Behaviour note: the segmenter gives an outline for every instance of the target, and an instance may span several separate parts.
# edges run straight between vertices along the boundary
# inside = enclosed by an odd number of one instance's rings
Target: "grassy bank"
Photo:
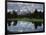
[[[43,22],[43,19],[37,19],[31,18],[33,19],[25,18],[14,18],[10,19],[7,20],[11,21],[15,21],[16,20],[21,21],[25,21],[36,22]]]

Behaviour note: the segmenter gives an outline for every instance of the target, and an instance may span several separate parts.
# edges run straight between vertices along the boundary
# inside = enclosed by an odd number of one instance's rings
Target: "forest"
[[[16,13],[14,9],[12,15],[11,12],[7,12],[7,18],[28,18],[33,19],[31,18],[39,19],[43,19],[44,15],[44,12],[38,11],[37,10],[36,8],[35,11],[32,13],[28,12],[30,13],[23,15],[17,15],[17,11]]]

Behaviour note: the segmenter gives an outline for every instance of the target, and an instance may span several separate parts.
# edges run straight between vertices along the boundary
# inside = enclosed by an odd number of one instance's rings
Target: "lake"
[[[10,32],[32,32],[39,31],[43,31],[43,23],[40,24],[42,25],[36,25],[35,27],[35,24],[31,22],[27,21],[11,21],[11,24],[9,26],[7,22],[7,30]]]

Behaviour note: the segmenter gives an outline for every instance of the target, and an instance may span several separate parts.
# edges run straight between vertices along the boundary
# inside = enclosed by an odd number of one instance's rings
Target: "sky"
[[[7,5],[7,10],[8,12],[14,10],[15,10],[17,13],[22,14],[26,12],[27,14],[29,10],[31,13],[35,11],[36,8],[38,11],[42,11],[43,13],[43,4],[39,4],[31,3],[25,3],[13,2],[8,2]],[[20,13],[20,12],[21,12],[22,13]]]

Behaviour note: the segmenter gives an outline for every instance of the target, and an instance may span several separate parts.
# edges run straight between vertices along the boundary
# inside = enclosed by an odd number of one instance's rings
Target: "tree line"
[[[26,18],[24,17],[28,18],[32,18],[43,19],[44,15],[44,12],[39,11],[38,12],[36,8],[34,12],[35,13],[31,13],[29,12],[28,14],[24,15],[17,15],[17,12],[14,11],[14,9],[12,15],[11,12],[8,12],[7,14],[7,18],[24,18],[22,17]]]

